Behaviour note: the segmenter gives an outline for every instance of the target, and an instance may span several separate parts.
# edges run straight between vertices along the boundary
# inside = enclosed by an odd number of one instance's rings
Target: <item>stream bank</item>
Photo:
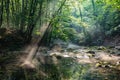
[[[45,47],[40,47],[38,51],[35,56],[31,62],[28,61],[29,65],[22,67],[20,65],[22,62],[20,57],[16,58],[17,62],[13,60],[13,62],[9,64],[7,64],[3,67],[0,68],[1,73],[0,71],[1,80],[119,80],[120,76],[120,55],[119,46],[111,47],[98,46],[88,47],[80,46],[73,44],[69,43],[67,47],[55,46],[51,49],[49,49]],[[21,54],[24,54],[22,51]],[[14,65],[13,63],[14,61]]]

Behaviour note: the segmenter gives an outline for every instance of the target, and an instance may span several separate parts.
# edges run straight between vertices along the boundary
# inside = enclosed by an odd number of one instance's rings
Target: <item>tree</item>
[[[3,0],[1,0],[0,5],[0,28],[2,26],[3,18]]]

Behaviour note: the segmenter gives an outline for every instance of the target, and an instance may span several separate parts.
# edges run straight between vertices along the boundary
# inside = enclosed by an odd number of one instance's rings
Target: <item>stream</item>
[[[0,80],[120,80],[120,55],[119,57],[120,52],[118,47],[108,47],[100,46],[88,47],[80,46],[73,44],[68,44],[68,46],[64,48],[58,45],[56,45],[51,49],[46,48],[44,47],[40,47],[37,53],[31,62],[28,61],[28,65],[27,65],[23,67],[20,66],[20,63],[10,68],[6,76],[0,76],[1,77]],[[0,72],[1,75],[5,73]]]

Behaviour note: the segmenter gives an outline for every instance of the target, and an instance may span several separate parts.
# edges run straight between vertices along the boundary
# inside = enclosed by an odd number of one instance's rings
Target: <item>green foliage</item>
[[[16,1],[8,0],[1,0],[0,5],[0,11],[1,9],[0,16],[0,27],[13,27],[21,31],[19,32],[24,33],[26,39],[30,40],[32,33],[39,35],[41,34],[38,32],[41,26],[45,24],[52,23],[51,25],[52,29],[49,33],[50,33],[50,37],[53,39],[59,38],[67,41],[68,40],[75,42],[76,42],[76,40],[79,42],[86,42],[90,43],[91,42],[96,41],[101,38],[101,39],[105,39],[106,36],[116,35],[119,34],[119,28],[118,26],[120,22],[119,17],[120,19],[119,11],[120,13],[120,1],[118,0],[73,0],[56,0],[57,1],[51,0],[20,0]],[[61,4],[65,1],[65,4]],[[113,30],[116,28],[118,30]],[[80,40],[82,40],[82,41],[78,41]],[[95,34],[98,33],[97,35]]]

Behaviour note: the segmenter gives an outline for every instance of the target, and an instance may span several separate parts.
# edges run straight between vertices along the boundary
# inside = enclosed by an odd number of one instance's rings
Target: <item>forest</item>
[[[120,0],[0,0],[0,80],[120,80]]]

